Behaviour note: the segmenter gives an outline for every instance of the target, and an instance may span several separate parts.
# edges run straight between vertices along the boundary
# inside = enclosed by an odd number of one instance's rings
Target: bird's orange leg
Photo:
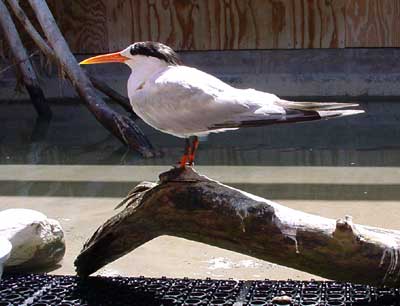
[[[185,168],[186,164],[190,158],[191,152],[190,142],[188,138],[186,138],[185,143],[185,149],[184,154],[181,158],[180,163],[179,161],[180,167],[181,168]]]
[[[194,139],[192,144],[191,151],[189,155],[189,165],[192,166],[193,166],[195,158],[195,155],[199,145],[199,141],[197,136],[194,136]]]

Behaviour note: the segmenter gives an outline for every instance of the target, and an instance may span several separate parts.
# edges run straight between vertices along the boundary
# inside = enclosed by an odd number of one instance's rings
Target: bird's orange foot
[[[186,139],[185,151],[179,163],[179,167],[182,169],[184,169],[188,163],[189,166],[193,166],[194,164],[195,156],[199,143],[197,136],[195,136],[192,146],[190,143],[189,139]]]
[[[182,157],[179,163],[179,167],[183,169],[183,168],[187,167],[186,166],[188,162],[191,166],[190,159],[192,155],[192,148],[190,146],[186,146],[184,155]]]
[[[189,165],[192,166],[194,165],[195,155],[199,145],[199,141],[197,136],[196,136],[193,141],[192,147],[190,149],[190,153],[188,157],[189,161]]]
[[[187,159],[188,161],[187,155],[183,155],[179,163],[179,168],[183,168],[182,169],[186,167]]]
[[[189,166],[194,166],[195,155],[193,153],[189,155],[188,158],[188,162]]]

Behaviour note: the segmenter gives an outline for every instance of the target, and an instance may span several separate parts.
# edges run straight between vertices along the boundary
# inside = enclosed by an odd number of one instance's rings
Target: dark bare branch
[[[132,118],[138,118],[138,117],[133,111],[128,98],[120,94],[109,86],[106,83],[99,79],[93,76],[89,75],[90,80],[96,89],[100,91],[107,96],[118,103],[125,111],[132,114]]]
[[[113,133],[114,135],[131,148],[139,152],[145,157],[154,157],[157,153],[153,148],[151,144],[135,123],[127,117],[120,114],[109,108],[96,92],[88,77],[79,66],[75,58],[72,54],[56,23],[52,14],[44,0],[28,0],[33,9],[40,24],[57,58],[82,99],[88,108],[94,115],[100,123]]]
[[[20,6],[18,0],[7,0],[9,4],[15,15],[18,19],[24,28],[41,51],[53,61],[58,63],[57,56],[35,28],[23,10]],[[131,114],[133,118],[137,118],[137,115],[133,111],[129,103],[129,99],[121,95],[110,87],[105,83],[98,79],[93,76],[89,76],[90,80],[96,89],[97,89],[103,93],[119,104],[124,110]]]
[[[14,23],[7,8],[2,0],[0,2],[0,23],[5,39],[8,44],[17,64],[17,66],[21,74],[23,83],[26,88],[39,117],[47,119],[50,119],[52,115],[51,109],[47,103],[42,90],[40,87],[36,74],[31,63],[27,52],[21,40]]]

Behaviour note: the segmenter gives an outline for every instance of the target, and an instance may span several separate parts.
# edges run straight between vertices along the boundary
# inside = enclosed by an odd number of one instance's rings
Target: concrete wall
[[[327,97],[336,98],[381,97],[400,96],[400,72],[398,68],[400,57],[400,49],[306,49],[300,50],[204,51],[189,51],[179,53],[186,65],[193,66],[208,72],[237,87],[244,88],[253,88],[270,92],[281,96],[292,97]],[[108,83],[122,93],[126,94],[126,82],[130,72],[128,67],[118,64],[85,66],[88,70]],[[60,81],[55,70],[50,76],[42,75],[42,84],[47,98],[68,98],[77,96],[68,81]],[[25,93],[15,94],[15,76],[12,69],[0,75],[0,100],[27,99]],[[78,59],[85,58],[78,55]]]

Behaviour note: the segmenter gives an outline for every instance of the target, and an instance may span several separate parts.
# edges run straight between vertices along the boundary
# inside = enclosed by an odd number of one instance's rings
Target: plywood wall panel
[[[324,0],[300,1],[292,0],[293,6],[293,12],[294,42],[295,48],[343,48],[345,45],[345,0]]]
[[[101,53],[109,50],[108,42],[109,42],[107,23],[106,0],[78,0],[57,0],[55,4],[57,12],[55,17],[56,17],[61,30],[69,44],[73,52],[78,53]]]
[[[62,30],[75,53],[95,53],[120,50],[135,41],[151,40],[165,43],[177,50],[218,50],[241,49],[280,49],[303,48],[336,48],[345,46],[345,0],[102,0],[98,1],[88,0],[58,0],[57,9],[62,12],[57,18]]]
[[[246,18],[241,18],[239,33],[236,33],[239,39],[239,43],[238,48],[243,49],[250,49],[254,48],[257,49],[294,48],[293,8],[293,4],[292,0],[265,1],[261,0],[251,0],[247,2],[247,6],[245,11],[246,15],[242,14],[240,15]],[[247,30],[243,32],[242,27]]]
[[[400,0],[352,0],[347,2],[346,9],[346,47],[400,47]]]
[[[122,49],[128,45],[134,36],[133,34],[134,26],[133,12],[134,8],[131,0],[115,0],[113,1],[105,1],[106,9],[107,23],[108,45],[109,51],[117,51]]]
[[[149,0],[143,1],[131,0],[133,7],[134,7],[132,16],[133,20],[133,35],[130,41],[135,41],[150,40],[163,42],[176,48],[182,50],[188,50],[205,49],[209,48],[213,42],[210,21],[210,16],[213,16],[214,3],[220,1],[213,1],[201,0],[197,1],[183,0]]]
[[[180,50],[260,49],[281,48],[295,48],[344,47],[344,13],[345,9],[344,0],[329,1],[325,0],[149,0],[143,1],[131,0],[134,31],[131,41],[146,40],[155,40],[164,42]]]

